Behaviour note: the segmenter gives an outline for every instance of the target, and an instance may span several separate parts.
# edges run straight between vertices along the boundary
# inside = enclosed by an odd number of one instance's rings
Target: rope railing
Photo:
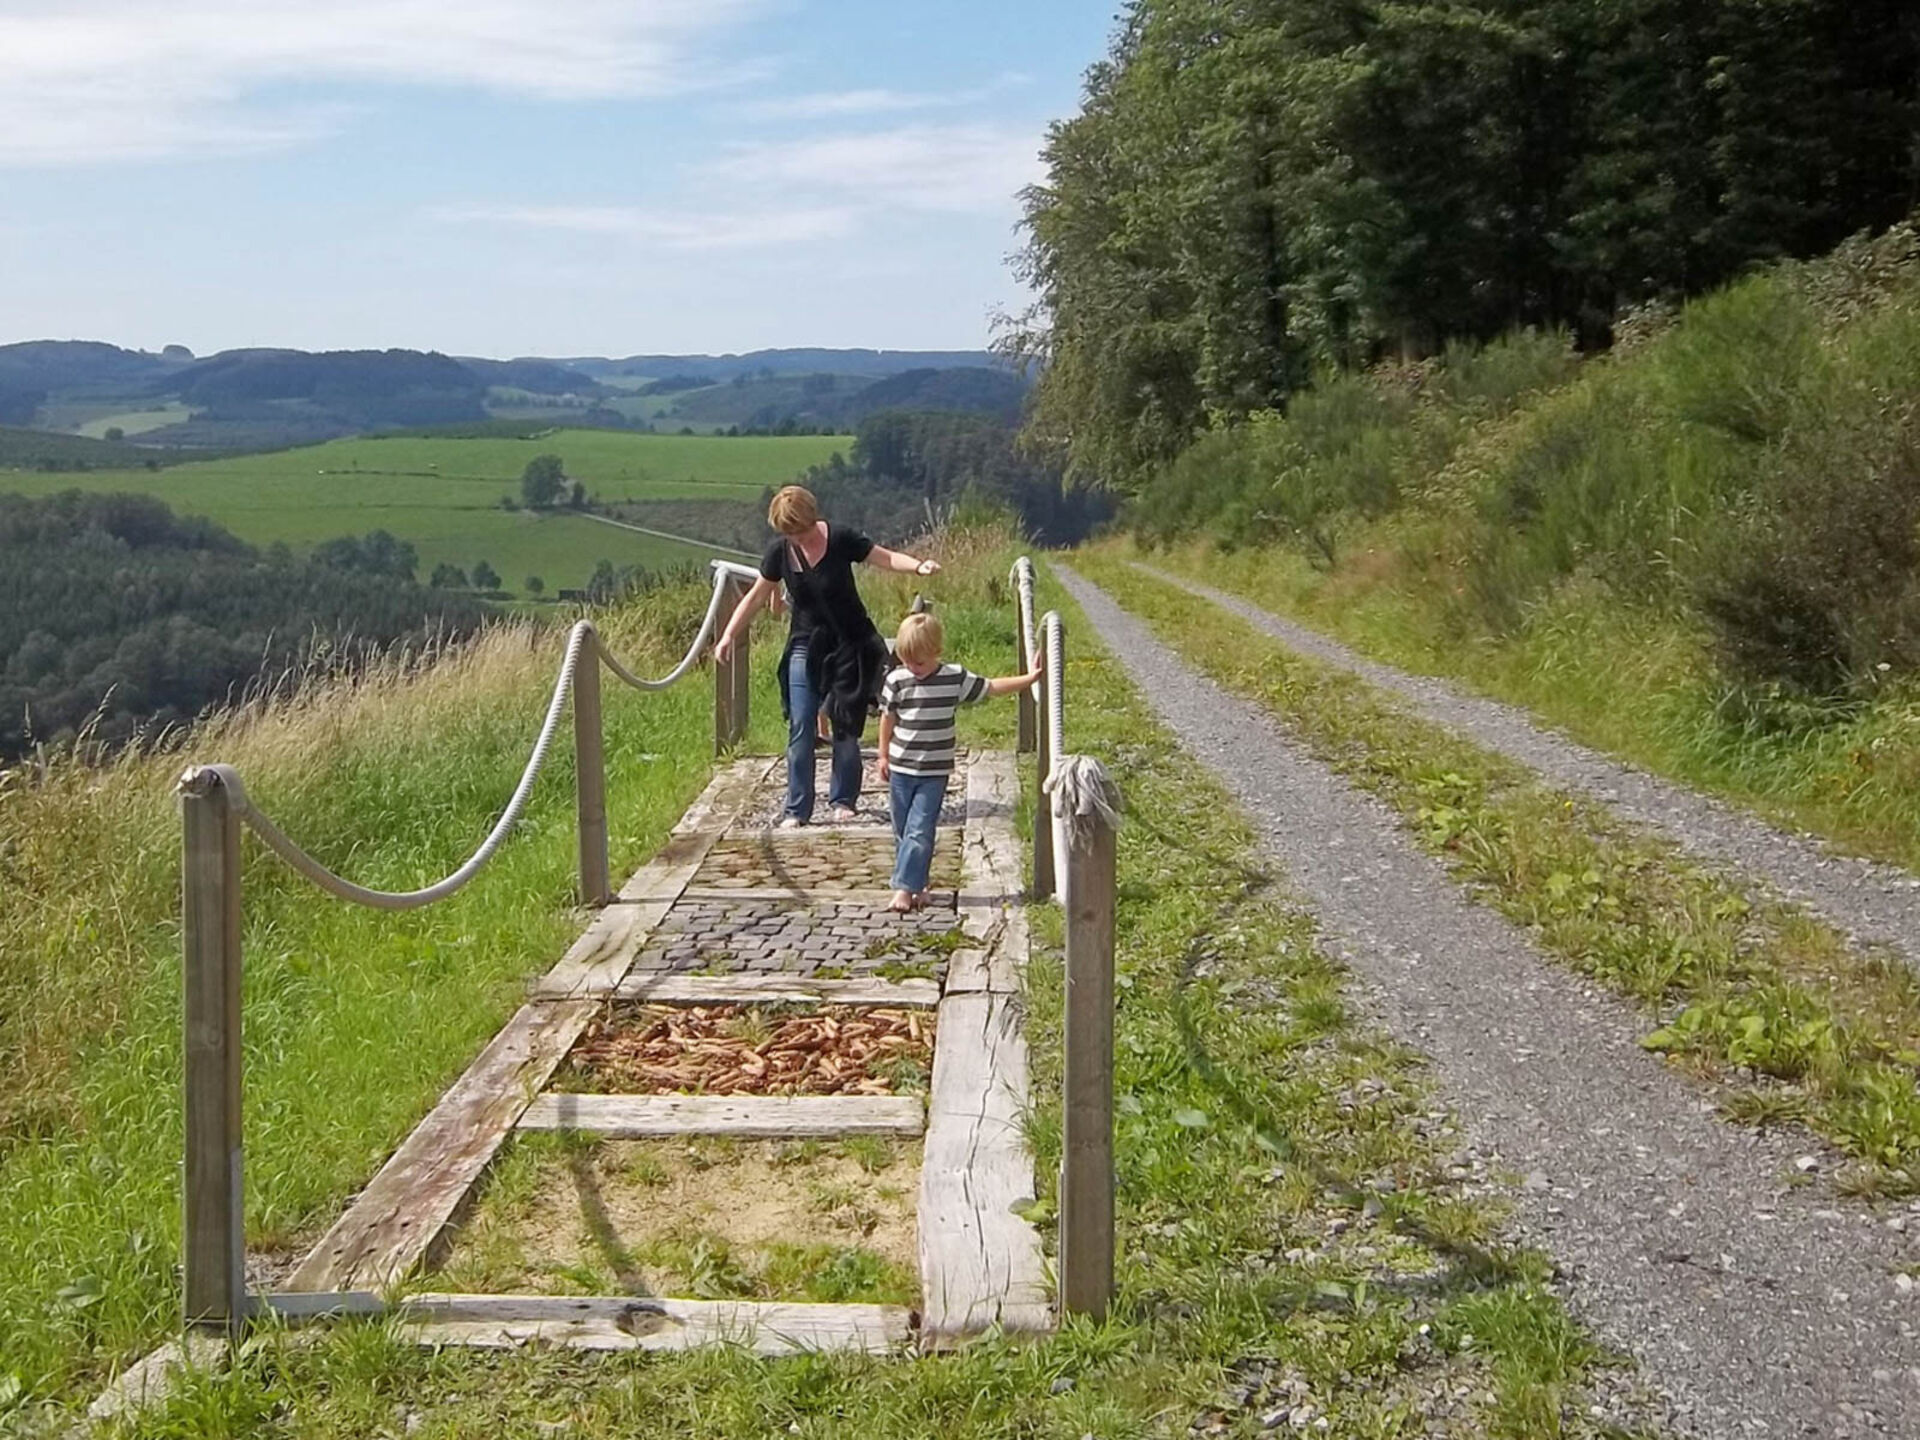
[[[189,768],[179,781],[181,794],[200,796],[216,785],[225,790],[230,811],[291,868],[323,890],[343,900],[372,908],[401,911],[434,903],[459,891],[485,867],[517,824],[541,772],[583,659],[602,661],[621,680],[640,691],[661,691],[684,677],[706,651],[723,604],[732,592],[738,575],[755,573],[725,561],[715,561],[711,598],[698,631],[680,662],[665,676],[652,680],[636,675],[605,646],[591,621],[581,620],[572,627],[546,713],[518,783],[500,817],[476,850],[454,870],[431,885],[408,891],[381,891],[347,880],[310,855],[252,802],[240,775],[231,765],[215,764]]]
[[[237,1329],[254,1310],[246,1286],[242,1187],[241,1114],[242,830],[249,827],[275,855],[322,890],[340,899],[382,910],[410,910],[447,898],[475,879],[517,826],[551,750],[570,696],[574,718],[580,898],[590,905],[610,901],[600,674],[601,661],[623,681],[641,691],[659,691],[681,680],[709,648],[723,608],[740,597],[757,572],[730,562],[712,561],[713,591],[699,629],[678,665],[658,680],[638,676],[608,650],[591,621],[580,620],[569,631],[561,666],[529,757],[507,804],[481,844],[457,868],[431,885],[408,891],[380,891],[345,879],[311,856],[253,803],[238,771],[224,764],[188,768],[179,782],[183,830],[182,924],[185,990],[186,1159],[183,1252],[185,1318],[192,1323]],[[726,662],[715,666],[716,751],[740,742],[746,727],[748,638],[744,633]]]

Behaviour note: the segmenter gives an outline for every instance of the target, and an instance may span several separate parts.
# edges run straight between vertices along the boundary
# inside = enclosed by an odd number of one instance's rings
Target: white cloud
[[[849,234],[858,217],[845,207],[808,207],[755,211],[698,213],[662,211],[623,206],[508,205],[437,205],[426,212],[429,219],[450,224],[476,224],[561,231],[614,238],[667,250],[686,251],[736,250],[777,247]]]
[[[1019,189],[1043,177],[1037,133],[988,125],[915,125],[889,130],[737,146],[714,167],[716,175],[745,184],[782,186],[798,193],[840,192],[852,200],[874,208],[956,212],[991,211],[1010,207]]]
[[[674,94],[737,75],[706,59],[707,43],[764,8],[765,0],[177,0],[68,0],[54,8],[39,0],[0,0],[0,164],[46,164],[272,148],[322,133],[340,120],[339,110],[292,108],[262,98],[262,92],[287,82],[403,84],[474,88],[554,100]]]
[[[1031,83],[1031,76],[1009,71],[980,86],[947,92],[918,92],[876,88],[810,93],[766,100],[743,107],[744,113],[758,118],[815,119],[964,107],[982,104],[1003,91]]]

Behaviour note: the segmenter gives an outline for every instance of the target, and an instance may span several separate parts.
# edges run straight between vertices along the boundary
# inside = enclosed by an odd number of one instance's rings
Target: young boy
[[[955,714],[960,704],[1026,690],[1041,678],[1038,666],[1026,675],[987,679],[956,664],[942,664],[943,629],[932,613],[909,614],[899,628],[894,650],[898,665],[886,676],[880,700],[879,778],[890,785],[891,812],[897,843],[891,911],[904,912],[925,906],[938,817],[956,760]]]

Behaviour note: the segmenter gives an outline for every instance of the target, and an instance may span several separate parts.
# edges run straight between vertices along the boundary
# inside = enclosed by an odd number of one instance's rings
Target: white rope
[[[631,687],[645,691],[662,690],[677,682],[693,667],[704,652],[718,620],[718,612],[726,592],[724,565],[729,570],[740,570],[722,561],[714,561],[715,575],[710,601],[698,632],[681,661],[665,676],[655,680],[648,680],[634,674],[611,653],[601,641],[598,646],[598,653],[610,671]],[[747,572],[757,577],[757,572]]]
[[[1043,722],[1047,726],[1049,774],[1042,782],[1043,791],[1052,785],[1065,753],[1064,735],[1063,632],[1062,621],[1057,612],[1050,611],[1042,618],[1044,686],[1043,695],[1046,711]],[[1049,808],[1051,818],[1054,894],[1063,908],[1070,904],[1067,861],[1070,832],[1068,818],[1058,805]]]
[[[1043,642],[1044,695],[1050,763],[1055,765],[1065,752],[1064,735],[1064,675],[1063,624],[1057,612],[1050,611],[1042,618]]]
[[[431,886],[404,892],[377,891],[346,880],[309,855],[252,804],[238,771],[227,765],[192,766],[181,776],[181,790],[200,795],[216,784],[227,791],[231,808],[281,860],[324,890],[344,900],[379,909],[406,910],[434,903],[462,889],[490,860],[518,822],[547,757],[583,654],[604,661],[624,682],[644,690],[661,690],[684,676],[706,648],[728,580],[736,575],[758,576],[756,571],[715,560],[713,594],[699,632],[681,662],[664,678],[650,681],[634,675],[606,649],[590,621],[580,620],[570,630],[564,657],[541,728],[521,777],[504,811],[477,850],[455,870]]]
[[[1023,554],[1014,563],[1011,574],[1017,597],[1018,621],[1027,663],[1031,666],[1039,657],[1034,624],[1034,596],[1035,574],[1031,559]]]

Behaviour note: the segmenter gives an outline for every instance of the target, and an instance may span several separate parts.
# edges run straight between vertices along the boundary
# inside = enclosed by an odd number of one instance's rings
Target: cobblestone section
[[[728,836],[715,846],[688,887],[694,890],[796,889],[825,895],[890,889],[895,844],[891,833],[847,827],[822,828],[791,832],[769,832]],[[957,825],[942,828],[937,839],[931,880],[934,890],[956,889],[960,874],[961,832]]]
[[[945,980],[947,957],[963,940],[954,895],[961,877],[965,774],[955,777],[953,819],[939,830],[932,881],[935,904],[920,912],[901,916],[885,909],[894,855],[892,832],[869,825],[812,826],[796,831],[768,830],[761,821],[778,813],[785,782],[784,768],[776,765],[726,834],[714,845],[683,893],[659,923],[631,969],[635,973]]]
[[[950,904],[903,916],[892,914],[872,903],[813,903],[776,900],[686,900],[675,906],[633,965],[633,973],[772,974],[835,978],[944,978],[945,960],[959,919]]]

